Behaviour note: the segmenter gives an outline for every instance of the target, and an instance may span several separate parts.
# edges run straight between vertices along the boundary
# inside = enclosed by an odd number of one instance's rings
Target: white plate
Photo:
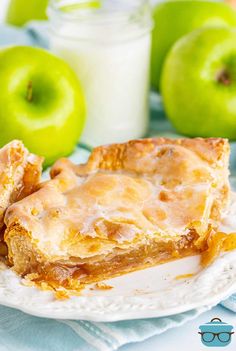
[[[198,256],[186,258],[159,266],[132,273],[107,281],[107,284],[114,286],[112,290],[93,290],[87,289],[78,297],[73,297],[67,300],[55,300],[52,293],[24,286],[19,278],[9,269],[3,269],[0,273],[0,304],[16,308],[33,315],[59,319],[82,319],[94,321],[115,321],[119,320],[165,316],[179,313],[200,307],[209,308],[227,297],[236,291],[236,251],[225,254],[214,262],[211,266],[204,270],[200,269]],[[196,273],[192,278],[184,279],[176,279],[177,275]]]
[[[110,290],[84,290],[81,297],[73,297],[67,300],[60,301],[55,299],[52,293],[24,286],[20,278],[9,269],[0,270],[0,304],[19,309],[29,314],[44,317],[60,319],[81,319],[95,321],[115,321],[129,319],[136,319],[152,317],[160,317],[184,312],[196,308],[207,309],[225,299],[236,291],[236,251],[225,254],[219,258],[207,269],[201,270],[199,263],[199,257],[190,257],[140,271],[134,272],[105,282],[114,288]],[[236,230],[236,194],[232,194],[232,202],[229,211],[223,217],[222,230],[228,232]],[[89,154],[87,151],[79,149],[70,158],[76,163],[85,162]],[[190,273],[196,273],[191,279],[176,279],[177,276]],[[43,177],[48,177],[46,172]]]

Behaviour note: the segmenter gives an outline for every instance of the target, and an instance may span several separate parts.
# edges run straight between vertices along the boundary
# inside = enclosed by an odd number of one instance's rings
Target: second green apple
[[[178,39],[197,28],[204,26],[236,26],[236,13],[227,4],[208,1],[200,1],[194,0],[192,1],[168,1],[157,5],[154,10],[154,27],[152,39],[151,75],[152,86],[159,91],[160,87],[160,77],[164,61],[168,52],[172,46]]]
[[[46,9],[49,1],[47,0],[10,0],[6,19],[8,23],[14,25],[19,26],[23,25],[29,21],[32,20],[43,20],[47,18],[46,13]]]
[[[167,115],[179,133],[189,136],[214,137],[225,137],[231,139],[236,140],[236,30],[229,28],[218,28],[201,28],[194,31],[177,41],[170,51],[165,62],[162,75],[161,87],[165,109]]]

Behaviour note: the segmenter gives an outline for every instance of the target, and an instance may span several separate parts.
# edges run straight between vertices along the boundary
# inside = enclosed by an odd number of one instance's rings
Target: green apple
[[[209,27],[196,30],[178,40],[170,51],[164,65],[161,80],[161,87],[165,109],[168,117],[178,131],[183,134],[190,136],[215,137],[225,137],[231,139],[236,139],[236,30],[232,28],[218,28]]]
[[[171,1],[158,4],[154,9],[154,28],[152,38],[151,72],[151,82],[153,87],[158,90],[160,89],[160,77],[162,68],[166,55],[171,47],[179,38],[197,28],[204,26],[236,26],[236,12],[227,5],[228,4],[206,1],[198,1]]]
[[[23,141],[30,151],[45,157],[45,167],[53,162],[59,157],[68,155],[72,152],[83,128],[85,116],[85,103],[82,91],[76,75],[66,63],[45,50],[29,47],[19,46],[15,46],[0,50],[0,80],[1,84],[0,105],[0,147],[13,139],[19,139]]]
[[[47,18],[46,13],[46,9],[48,4],[48,0],[10,0],[10,2],[7,14],[6,21],[10,24],[20,26],[31,20],[35,19],[39,20]]]

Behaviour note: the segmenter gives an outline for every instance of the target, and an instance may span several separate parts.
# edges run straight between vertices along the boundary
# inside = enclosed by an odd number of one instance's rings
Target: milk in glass
[[[144,0],[105,0],[99,2],[98,6],[80,7],[81,1],[73,1],[72,7],[70,1],[53,1],[49,10],[49,14],[51,21],[51,50],[66,61],[75,71],[81,84],[85,94],[87,109],[87,119],[81,141],[91,146],[115,142],[120,142],[144,136],[148,126],[148,108],[149,74],[151,36],[150,31],[152,26],[149,4]]]

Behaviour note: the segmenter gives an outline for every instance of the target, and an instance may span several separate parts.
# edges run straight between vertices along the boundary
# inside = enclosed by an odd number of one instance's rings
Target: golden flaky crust
[[[115,171],[119,169],[143,174],[144,173],[148,173],[157,172],[156,164],[155,161],[159,160],[158,152],[160,147],[166,146],[166,149],[162,150],[162,152],[170,150],[174,150],[175,147],[183,147],[187,152],[187,150],[191,151],[203,161],[213,167],[218,166],[222,163],[228,168],[229,144],[226,139],[218,138],[212,138],[176,139],[162,138],[154,138],[135,140],[120,144],[113,144],[105,146],[101,146],[94,149],[87,163],[83,166],[75,166],[73,170],[78,170],[78,174],[82,169],[86,173],[100,169],[111,170]],[[52,169],[52,174],[57,173],[57,171],[60,167],[61,160],[59,160]],[[187,156],[191,157],[189,152]],[[168,156],[172,156],[169,152]],[[154,161],[154,163],[149,162]]]
[[[216,138],[176,139],[157,138],[131,141],[127,143],[104,146],[94,149],[87,163],[82,165],[75,165],[65,158],[56,162],[51,171],[51,180],[41,184],[40,189],[26,198],[11,206],[6,213],[5,220],[7,228],[5,236],[9,251],[9,258],[16,271],[22,275],[35,272],[44,280],[66,281],[73,276],[85,281],[97,280],[168,260],[196,252],[203,248],[210,231],[217,227],[221,212],[227,204],[229,191],[228,170],[229,146],[227,140]]]
[[[39,183],[42,169],[42,158],[29,153],[21,141],[14,140],[1,149],[0,150],[0,229],[3,225],[3,218],[6,208],[16,201],[19,200],[28,195],[35,190],[36,185]]]

